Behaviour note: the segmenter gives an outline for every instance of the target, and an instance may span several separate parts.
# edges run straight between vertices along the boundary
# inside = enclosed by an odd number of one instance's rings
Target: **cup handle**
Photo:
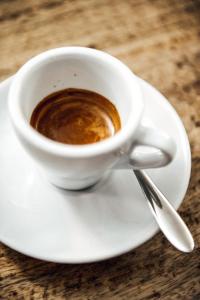
[[[142,124],[139,128],[137,138],[133,145],[128,153],[122,153],[121,152],[122,156],[118,163],[114,167],[114,169],[145,169],[158,168],[166,165],[170,163],[174,157],[176,152],[176,144],[174,140],[170,136],[166,134],[162,131],[156,128],[150,127],[147,125]]]

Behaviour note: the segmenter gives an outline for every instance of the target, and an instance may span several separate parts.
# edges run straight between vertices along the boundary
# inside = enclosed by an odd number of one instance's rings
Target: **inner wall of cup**
[[[45,60],[33,66],[26,74],[21,91],[20,100],[24,115],[28,122],[35,107],[44,97],[56,91],[67,88],[80,88],[94,91],[104,96],[112,102],[116,107],[120,115],[122,126],[123,127],[128,119],[131,109],[130,101],[133,96],[130,95],[130,86],[126,82],[126,78],[124,78],[124,74],[120,73],[118,69],[109,64],[106,64],[91,57],[72,56],[59,57],[49,60]]]

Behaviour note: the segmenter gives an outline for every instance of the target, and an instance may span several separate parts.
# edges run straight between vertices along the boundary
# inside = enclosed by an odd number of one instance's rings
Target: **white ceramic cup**
[[[155,128],[144,125],[143,115],[144,105],[142,93],[137,78],[130,69],[117,59],[104,52],[84,47],[66,47],[49,50],[31,59],[15,74],[9,93],[9,109],[11,120],[18,138],[25,149],[41,168],[50,182],[59,187],[76,190],[88,187],[99,180],[106,170],[114,168],[152,168],[164,166],[170,162],[174,156],[176,147],[172,138]],[[35,107],[43,98],[51,93],[68,87],[81,88],[94,91],[108,98],[116,107],[120,115],[122,127],[120,131],[112,137],[97,143],[86,145],[68,145],[56,142],[45,137],[30,126],[30,117]]]

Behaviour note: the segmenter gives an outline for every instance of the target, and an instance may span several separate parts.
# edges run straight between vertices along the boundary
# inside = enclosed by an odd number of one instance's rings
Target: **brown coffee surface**
[[[45,136],[55,141],[67,144],[77,144],[77,145],[94,143],[113,136],[121,128],[120,117],[116,108],[110,101],[103,96],[95,92],[83,89],[69,88],[51,94],[44,98],[35,108],[31,117],[30,124],[39,132]]]

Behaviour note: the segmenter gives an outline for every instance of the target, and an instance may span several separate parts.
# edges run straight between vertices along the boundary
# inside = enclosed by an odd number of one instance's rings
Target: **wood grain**
[[[175,299],[200,300],[200,267],[199,252],[200,230],[200,124],[200,1],[185,0],[148,0],[129,0],[125,1],[117,0],[80,0],[73,1],[51,0],[8,0],[0,0],[0,79],[4,79],[14,73],[30,57],[47,49],[67,45],[82,45],[104,50],[114,55],[126,63],[134,72],[154,85],[166,96],[176,109],[181,117],[188,133],[192,149],[192,161],[193,165],[190,185],[184,201],[180,209],[180,213],[189,226],[194,236],[196,243],[196,250],[190,255],[180,253],[171,247],[160,232],[151,240],[128,254],[104,262],[84,265],[62,265],[44,262],[24,256],[2,245],[0,249],[0,299],[143,299],[161,299],[170,300]]]

